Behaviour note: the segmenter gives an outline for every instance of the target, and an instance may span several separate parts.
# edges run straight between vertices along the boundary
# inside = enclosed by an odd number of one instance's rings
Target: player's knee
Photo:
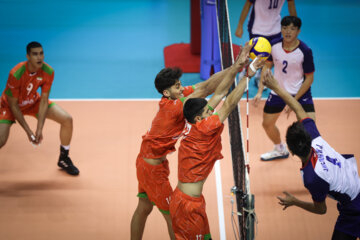
[[[71,115],[67,114],[64,118],[64,121],[63,121],[65,125],[70,126],[74,125],[73,124],[73,119]]]

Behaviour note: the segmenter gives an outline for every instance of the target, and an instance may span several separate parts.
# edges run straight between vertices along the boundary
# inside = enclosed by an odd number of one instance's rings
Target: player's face
[[[208,107],[209,106],[206,106],[201,116],[202,119],[204,119],[211,116],[213,113]]]
[[[287,26],[283,26],[281,27],[281,31],[283,38],[284,41],[288,43],[291,43],[297,40],[297,38],[300,32],[300,29],[299,29],[291,23],[291,24]]]
[[[42,47],[39,47],[35,48],[31,48],[29,55],[28,53],[27,56],[28,62],[31,69],[36,71],[37,70],[41,68],[43,64],[44,59],[44,55]]]
[[[180,99],[181,98],[185,96],[183,94],[184,88],[179,80],[177,82],[165,91],[168,91],[168,95],[167,97],[172,100]]]

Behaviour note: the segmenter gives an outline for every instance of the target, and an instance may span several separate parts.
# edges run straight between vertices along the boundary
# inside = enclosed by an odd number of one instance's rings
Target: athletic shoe
[[[68,155],[69,150],[65,150],[62,146],[60,150],[61,151],[58,163],[58,166],[67,172],[68,174],[73,175],[79,175],[79,171],[77,167],[76,168],[72,162],[72,161]]]
[[[272,151],[265,153],[261,155],[261,160],[266,161],[271,161],[277,159],[282,159],[287,158],[289,157],[289,153],[287,149],[285,147],[284,151],[278,151],[275,149]]]

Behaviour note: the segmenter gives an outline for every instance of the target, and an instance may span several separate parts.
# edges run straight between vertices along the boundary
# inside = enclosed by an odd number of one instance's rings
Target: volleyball
[[[254,60],[256,57],[256,56],[260,55],[263,57],[260,59],[266,59],[270,56],[271,52],[271,45],[267,39],[263,37],[255,37],[250,40],[249,44],[253,46],[252,47],[250,51],[250,58]]]

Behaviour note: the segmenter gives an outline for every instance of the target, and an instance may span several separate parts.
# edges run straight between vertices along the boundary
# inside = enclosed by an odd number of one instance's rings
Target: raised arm
[[[256,72],[259,68],[263,67],[265,60],[260,60],[260,58],[256,58],[252,63],[253,68],[252,70],[250,66],[248,69],[248,74],[246,74],[250,77],[245,76],[241,79],[236,87],[227,97],[222,107],[219,109],[218,114],[221,122],[224,122],[225,120],[237,105],[243,95],[244,91],[245,91],[248,79],[252,77]],[[211,98],[209,101],[209,105],[212,106],[211,103]]]
[[[248,0],[246,0],[246,1],[242,10],[238,24],[237,28],[235,32],[235,35],[240,38],[242,37],[243,33],[243,25],[248,14],[251,6],[253,4]]]
[[[229,88],[234,81],[236,75],[243,67],[247,65],[248,61],[248,57],[251,47],[247,42],[241,52],[236,59],[234,64],[226,69],[213,75],[210,79],[202,83],[197,84],[195,87],[195,91],[187,97],[184,102],[191,98],[204,98],[213,92],[215,97],[221,100],[226,95]],[[216,105],[218,104],[213,104]]]
[[[251,46],[248,46],[248,44],[245,44],[244,49],[242,49],[233,65],[221,71],[214,74],[207,80],[203,82],[197,84],[196,83],[194,92],[191,97],[194,98],[204,98],[213,93],[228,74],[232,74],[233,75],[235,70],[235,74],[239,71],[247,64],[246,60],[248,59],[243,57],[242,58],[239,56],[243,56],[247,54],[250,50]]]
[[[229,71],[227,72],[222,81],[216,89],[213,95],[210,100],[209,99],[208,105],[215,109],[218,104],[220,103],[223,98],[228,92],[230,87],[234,81],[235,77],[238,72],[239,69],[245,66],[248,62],[248,58],[251,47],[248,43],[246,43],[241,53],[237,58],[235,62],[231,67]]]
[[[263,84],[273,90],[278,96],[282,98],[287,105],[294,111],[296,115],[298,120],[304,119],[305,118],[309,116],[307,114],[304,110],[300,103],[292,96],[286,91],[282,88],[280,86],[277,81],[273,76],[270,69],[269,69],[265,71],[264,75]]]
[[[261,77],[258,86],[258,91],[256,95],[254,96],[253,101],[254,106],[257,107],[261,99],[264,88],[264,86],[262,82],[262,80],[264,76],[264,74],[267,69],[271,69],[273,65],[273,62],[267,60],[264,66],[261,71]]]
[[[295,0],[290,0],[292,1],[288,1],[288,10],[290,15],[293,16],[297,16],[297,14],[295,4]]]

